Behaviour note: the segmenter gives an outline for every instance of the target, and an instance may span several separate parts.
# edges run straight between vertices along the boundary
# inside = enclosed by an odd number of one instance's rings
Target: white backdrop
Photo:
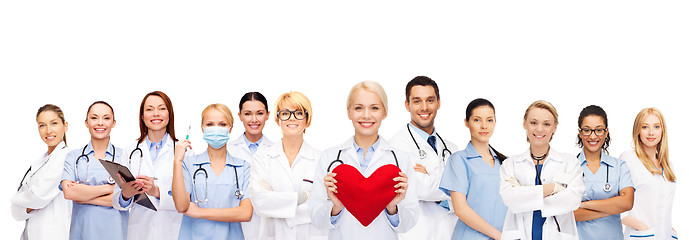
[[[362,80],[376,80],[384,86],[389,96],[390,111],[381,129],[382,136],[389,137],[410,119],[403,105],[405,83],[417,75],[428,75],[440,84],[442,105],[435,125],[443,137],[463,147],[470,137],[462,122],[466,103],[477,97],[488,98],[496,106],[498,124],[491,144],[506,155],[519,154],[527,149],[522,122],[524,110],[532,101],[544,99],[553,103],[560,114],[560,124],[551,145],[557,150],[575,154],[576,119],[580,110],[590,104],[601,105],[608,113],[612,143],[610,149],[613,157],[631,148],[631,130],[634,117],[643,107],[656,106],[665,114],[668,126],[671,157],[679,180],[675,200],[675,227],[684,236],[687,224],[681,213],[689,212],[684,202],[688,201],[685,181],[689,176],[685,150],[687,130],[686,95],[689,60],[689,4],[685,1],[578,1],[574,2],[532,1],[487,1],[464,3],[435,2],[413,3],[392,1],[332,3],[321,1],[291,1],[251,3],[157,1],[77,1],[64,2],[5,1],[0,4],[0,33],[1,125],[4,129],[0,143],[3,164],[1,221],[5,236],[18,236],[24,224],[11,219],[9,199],[30,163],[46,150],[36,131],[35,116],[37,108],[48,102],[62,107],[69,123],[68,142],[71,148],[81,148],[89,139],[83,122],[88,105],[97,100],[106,100],[114,107],[117,124],[112,133],[112,143],[122,148],[138,137],[137,113],[141,99],[148,91],[161,90],[171,96],[175,110],[177,135],[183,137],[191,122],[193,147],[198,151],[205,148],[200,131],[200,112],[208,103],[226,103],[236,115],[239,99],[246,91],[259,91],[266,95],[271,107],[279,94],[292,90],[304,92],[312,102],[314,119],[305,139],[315,148],[324,149],[340,143],[354,132],[346,115],[345,100],[351,86]],[[264,131],[270,139],[279,140],[280,131],[271,118]],[[231,137],[237,138],[244,130],[237,119]]]

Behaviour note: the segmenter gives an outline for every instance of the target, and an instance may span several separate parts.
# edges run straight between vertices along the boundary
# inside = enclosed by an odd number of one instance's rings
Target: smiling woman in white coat
[[[66,145],[66,132],[69,128],[61,108],[51,104],[46,104],[38,110],[36,118],[39,135],[48,148],[47,152],[39,159],[33,162],[24,176],[17,191],[11,199],[13,217],[18,221],[25,221],[25,228],[20,239],[68,239],[71,213],[72,209],[72,203],[64,198],[63,193],[56,187],[61,180],[65,157],[69,150]]]
[[[410,155],[398,149],[394,148],[377,133],[382,121],[387,115],[387,97],[382,87],[377,82],[365,81],[355,85],[350,92],[347,103],[347,113],[355,129],[355,134],[341,145],[328,149],[321,154],[317,163],[312,192],[309,202],[312,223],[317,227],[329,231],[329,239],[398,239],[397,234],[408,231],[416,224],[418,211],[418,201],[413,171],[413,163]],[[337,182],[334,178],[336,174],[329,171],[329,166],[337,159],[355,168],[365,177],[369,177],[378,169],[385,165],[398,163],[398,167],[402,170],[397,177],[392,179],[397,182],[394,197],[368,226],[363,226],[350,212],[337,197]]]
[[[264,135],[262,131],[265,126],[265,122],[269,119],[270,113],[268,110],[267,100],[264,95],[259,92],[246,92],[240,100],[238,116],[243,125],[245,132],[238,138],[228,143],[228,150],[231,155],[248,161],[250,164],[254,154],[260,149],[271,147],[274,143]],[[253,212],[251,221],[241,223],[245,239],[250,240],[254,240],[258,239],[260,223],[260,216]]]
[[[669,158],[667,127],[662,113],[657,108],[647,108],[640,111],[635,119],[632,132],[634,145],[634,150],[626,151],[620,156],[620,160],[624,160],[629,167],[633,183],[636,190],[632,209],[622,215],[622,222],[625,226],[624,233],[626,239],[677,239],[677,234],[672,225],[672,209],[676,187],[676,177]]]
[[[320,153],[304,141],[304,135],[306,128],[310,125],[313,114],[311,104],[307,97],[299,92],[290,92],[280,95],[275,104],[275,121],[281,129],[283,136],[279,143],[259,151],[253,156],[249,189],[252,194],[252,202],[254,209],[261,217],[258,239],[283,239],[287,240],[306,239],[327,239],[327,233],[312,226],[307,203],[313,183],[315,163]]]
[[[176,138],[174,128],[174,112],[171,100],[165,93],[158,91],[147,93],[141,103],[139,111],[139,122],[140,136],[136,142],[125,148],[122,161],[138,179],[125,185],[124,190],[116,187],[113,196],[113,207],[122,210],[130,210],[127,239],[173,239],[178,237],[181,220],[183,215],[177,212],[171,195],[172,173]],[[145,192],[158,211],[155,211],[132,202],[133,195]]]
[[[550,102],[542,101],[536,101],[529,106],[526,111],[523,124],[530,147],[528,151],[522,154],[506,159],[500,169],[500,194],[508,210],[502,232],[501,239],[520,239],[524,240],[539,239],[578,239],[577,229],[573,212],[579,207],[584,189],[582,173],[578,160],[572,155],[559,153],[551,149],[549,144],[556,130],[558,123],[557,112]]]

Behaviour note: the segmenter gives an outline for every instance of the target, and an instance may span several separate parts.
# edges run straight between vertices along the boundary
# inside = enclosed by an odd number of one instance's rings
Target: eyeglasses
[[[303,110],[296,110],[292,111],[288,110],[285,109],[285,110],[278,111],[277,116],[280,120],[285,121],[289,120],[292,115],[293,115],[296,120],[301,120],[305,119],[308,113],[307,111]]]
[[[585,128],[583,129],[579,129],[582,135],[586,136],[590,136],[593,133],[595,133],[596,136],[603,136],[607,131],[607,129],[601,128],[593,129]]]

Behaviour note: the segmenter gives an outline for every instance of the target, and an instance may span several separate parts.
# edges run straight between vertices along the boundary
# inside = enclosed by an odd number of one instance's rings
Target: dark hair
[[[608,120],[606,112],[599,106],[595,105],[589,105],[581,110],[578,120],[578,127],[581,129],[584,118],[590,116],[598,116],[603,118],[604,123],[607,130],[608,124]],[[609,132],[608,132],[607,136],[603,143],[602,148],[606,153],[609,153],[607,149],[609,146],[611,138]],[[584,146],[581,137],[577,133],[577,139],[576,143],[581,149]]]
[[[177,141],[175,134],[174,125],[174,112],[172,103],[170,99],[164,92],[158,91],[154,91],[145,95],[141,103],[139,113],[139,117],[140,137],[137,139],[139,144],[145,139],[148,134],[148,128],[145,124],[143,119],[143,115],[145,104],[145,102],[149,96],[157,96],[161,98],[167,108],[169,115],[169,121],[166,127],[166,132],[169,134],[173,141]]]
[[[111,110],[113,114],[113,119],[114,121],[115,117],[114,111],[111,105],[108,103],[104,101],[96,101],[90,105],[87,111],[87,114],[86,119],[88,119],[88,113],[93,106],[97,104],[103,104],[109,107]]]
[[[472,115],[473,114],[473,110],[479,107],[486,106],[490,107],[495,113],[495,108],[494,106],[489,100],[481,98],[477,98],[477,99],[472,100],[468,105],[466,109],[466,114],[465,121],[469,121],[469,119]],[[489,148],[493,150],[497,156],[498,159],[501,165],[503,162],[507,157],[496,150],[491,146],[489,144]]]
[[[266,111],[268,111],[268,107],[267,100],[264,95],[263,95],[259,92],[248,92],[244,94],[240,100],[239,105],[239,111],[241,112],[242,108],[243,110],[243,105],[245,102],[254,100],[259,101],[264,104]]]
[[[430,78],[426,76],[417,76],[408,82],[406,86],[405,91],[406,100],[409,101],[410,93],[411,89],[415,86],[432,86],[434,89],[437,99],[440,99],[439,93],[439,89],[435,81]]]
[[[63,124],[65,124],[65,119],[63,111],[58,106],[51,104],[45,104],[45,105],[39,108],[36,115],[36,119],[38,120],[38,117],[42,112],[47,111],[52,111],[56,113],[60,119]],[[67,144],[66,135],[66,133],[64,133],[63,138],[64,143],[65,141],[65,145]]]

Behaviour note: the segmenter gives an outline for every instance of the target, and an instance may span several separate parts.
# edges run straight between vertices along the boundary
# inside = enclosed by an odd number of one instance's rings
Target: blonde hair
[[[550,112],[554,117],[554,124],[557,125],[559,124],[558,118],[558,114],[556,109],[551,103],[544,100],[540,100],[533,102],[526,110],[524,116],[524,122],[528,121],[527,120],[528,114],[532,108],[539,108],[544,109]],[[553,133],[550,140],[552,140],[554,133]],[[527,143],[529,140],[527,136],[527,138]]]
[[[234,121],[233,116],[231,111],[226,105],[218,103],[214,103],[216,104],[211,104],[206,107],[202,112],[202,116],[201,127],[204,128],[203,124],[205,117],[206,113],[211,110],[217,110],[221,112],[225,115],[226,120],[228,120],[231,128],[231,126],[233,126]]]
[[[388,101],[386,93],[382,86],[378,83],[374,81],[363,81],[354,85],[350,91],[350,92],[347,99],[347,108],[351,107],[352,103],[352,94],[358,90],[367,90],[372,92],[376,94],[380,99],[382,103],[386,113],[388,112]]]
[[[284,93],[278,97],[275,103],[275,123],[279,124],[278,112],[282,109],[289,107],[293,107],[293,108],[306,111],[306,127],[309,127],[312,119],[312,107],[310,102],[308,98],[302,93],[295,91]]]
[[[666,124],[663,115],[657,108],[652,107],[643,109],[638,113],[635,119],[632,132],[635,152],[637,156],[648,171],[655,175],[655,174],[662,175],[664,172],[656,168],[652,162],[651,159],[644,150],[643,144],[640,138],[640,131],[642,126],[642,122],[647,116],[654,115],[658,117],[660,121],[662,132],[661,140],[659,142],[656,147],[656,156],[659,161],[662,168],[664,169],[665,177],[668,181],[674,182],[676,181],[676,177],[670,166],[669,157],[668,141]]]

